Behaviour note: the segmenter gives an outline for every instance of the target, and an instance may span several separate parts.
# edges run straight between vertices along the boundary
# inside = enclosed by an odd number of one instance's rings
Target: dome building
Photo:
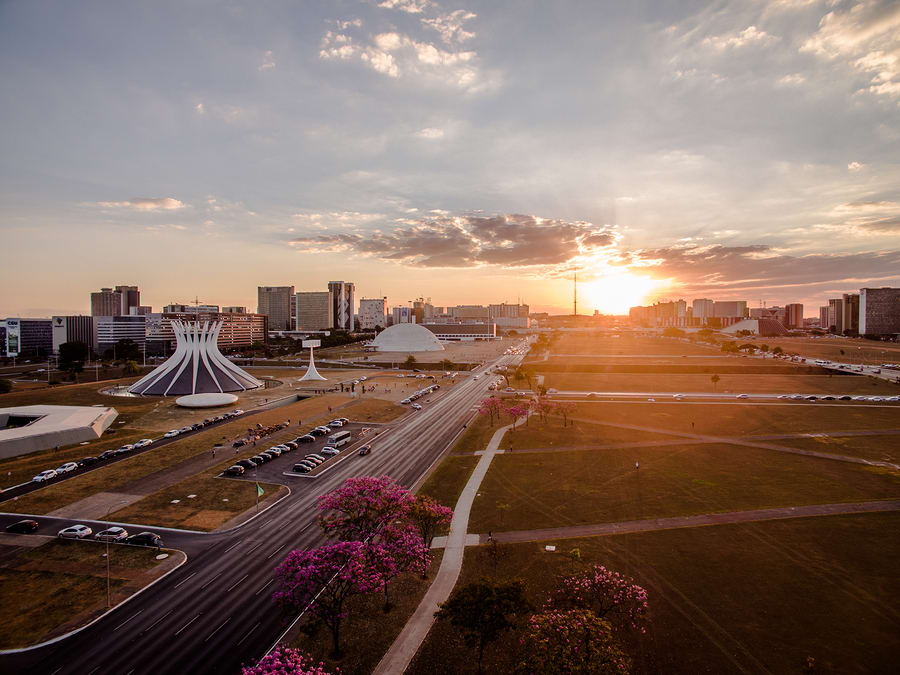
[[[263,383],[236,366],[223,356],[218,348],[217,341],[223,322],[189,322],[173,321],[172,325],[176,338],[176,350],[170,358],[129,388],[129,392],[140,395],[179,396],[243,391],[263,386]]]
[[[398,323],[386,329],[377,335],[369,345],[379,352],[410,352],[443,351],[444,347],[433,333],[419,324],[409,323]]]

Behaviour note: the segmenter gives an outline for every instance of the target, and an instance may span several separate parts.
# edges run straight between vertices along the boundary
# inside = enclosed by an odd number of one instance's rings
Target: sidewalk
[[[477,492],[494,456],[503,452],[499,447],[503,434],[513,425],[508,425],[497,430],[492,437],[456,503],[445,550],[441,565],[430,587],[414,613],[374,671],[372,675],[397,675],[404,672],[431,628],[439,604],[447,600],[456,583],[462,566],[463,556],[466,545],[472,541],[471,536],[467,534],[469,516]]]

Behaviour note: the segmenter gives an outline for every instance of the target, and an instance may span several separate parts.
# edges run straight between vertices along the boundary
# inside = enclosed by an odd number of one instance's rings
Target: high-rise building
[[[60,345],[69,342],[81,342],[90,350],[93,344],[93,316],[53,316],[51,320],[52,324],[52,351],[58,354]]]
[[[528,328],[530,324],[529,315],[529,306],[521,304],[511,304],[502,303],[498,304],[490,304],[488,307],[490,320],[497,326],[501,328]]]
[[[115,287],[115,291],[119,293],[121,297],[121,309],[120,314],[125,315],[138,314],[137,309],[140,305],[140,292],[137,286],[125,285],[119,285]]]
[[[328,330],[334,328],[333,309],[333,300],[331,291],[318,291],[316,292],[299,292],[295,294],[296,313],[295,330]]]
[[[108,350],[114,350],[114,346],[122,339],[131,339],[143,353],[146,345],[146,330],[148,315],[115,315],[113,316],[99,316],[93,317],[93,349],[96,354],[102,355]]]
[[[705,325],[714,314],[714,308],[715,302],[711,299],[694,299],[692,303],[692,316],[695,322],[699,325]]]
[[[854,294],[842,294],[842,307],[843,311],[842,322],[843,332],[855,334],[859,332],[859,312],[860,294]]]
[[[415,315],[412,309],[413,308],[401,306],[393,308],[392,313],[392,325],[403,323],[416,323]]]
[[[884,288],[864,288],[860,290],[859,301],[859,335],[883,336],[894,335],[900,335],[900,288]]]
[[[328,288],[332,295],[334,329],[351,331],[353,330],[355,303],[354,295],[355,287],[352,282],[336,281],[329,281]]]
[[[121,313],[122,301],[121,293],[110,288],[101,288],[100,292],[91,292],[91,316],[113,316]]]
[[[359,328],[362,330],[373,330],[377,327],[386,328],[386,298],[379,298],[377,299],[361,299],[359,305]]]
[[[828,325],[824,327],[827,330],[833,330],[838,333],[842,333],[844,329],[843,320],[844,316],[843,299],[841,298],[828,299]]]
[[[221,308],[221,313],[230,313],[247,314],[247,309],[243,306],[225,306]]]
[[[748,317],[747,301],[714,301],[713,310],[713,316],[720,318],[738,318],[742,319]]]
[[[785,327],[791,329],[801,329],[804,327],[803,318],[803,305],[799,303],[791,303],[786,305],[785,310]]]
[[[293,301],[294,291],[294,286],[267,287],[258,287],[258,306],[257,313],[268,316],[268,330],[292,330],[291,309]]]
[[[10,317],[1,322],[5,328],[5,342],[2,346],[6,357],[28,356],[41,357],[49,354],[52,350],[52,320],[39,318],[35,319]]]
[[[819,327],[824,330],[828,330],[829,326],[831,325],[829,317],[829,306],[819,306]]]

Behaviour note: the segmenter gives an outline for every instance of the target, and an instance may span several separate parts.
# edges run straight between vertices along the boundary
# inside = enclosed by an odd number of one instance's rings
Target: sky
[[[354,281],[357,297],[387,297],[391,307],[422,296],[439,305],[527,301],[533,311],[572,312],[573,276],[578,271],[578,312],[625,313],[630,305],[685,298],[745,299],[751,307],[801,301],[809,317],[830,297],[866,286],[900,286],[900,3],[895,1],[751,0],[744,2],[571,1],[463,2],[412,0],[121,3],[36,0],[0,3],[0,249],[0,317],[89,313],[89,293],[107,285],[136,284],[156,311],[169,302],[256,306],[257,285],[293,285],[298,290],[324,290],[329,280]]]

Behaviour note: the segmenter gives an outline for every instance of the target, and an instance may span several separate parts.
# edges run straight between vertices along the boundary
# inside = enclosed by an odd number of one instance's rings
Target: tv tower
[[[574,270],[573,281],[573,316],[577,316],[577,266]]]

